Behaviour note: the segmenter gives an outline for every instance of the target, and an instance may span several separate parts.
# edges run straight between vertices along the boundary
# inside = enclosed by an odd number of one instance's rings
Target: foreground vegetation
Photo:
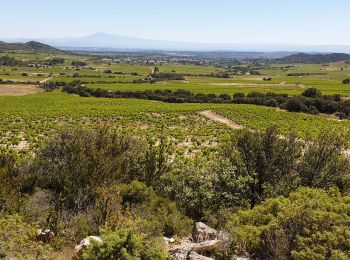
[[[230,233],[231,242],[220,251],[212,254],[226,258],[235,255],[246,255],[277,259],[288,258],[296,259],[312,256],[316,258],[347,258],[349,253],[348,217],[350,182],[350,160],[343,153],[347,139],[334,133],[323,134],[313,141],[301,142],[293,135],[282,138],[275,127],[259,133],[242,130],[210,157],[172,160],[171,146],[167,138],[162,138],[158,146],[150,145],[142,138],[111,131],[107,126],[95,130],[67,129],[55,135],[35,157],[20,163],[5,151],[1,153],[1,177],[3,183],[0,195],[1,222],[0,237],[8,237],[1,253],[3,257],[17,256],[22,257],[46,256],[73,246],[86,236],[101,234],[104,244],[93,247],[82,256],[87,259],[101,259],[115,257],[135,257],[143,259],[165,259],[167,253],[159,237],[165,236],[181,238],[191,231],[193,221],[201,220]],[[34,231],[38,227],[50,229],[55,235],[47,241],[39,241]],[[16,247],[18,238],[22,244],[20,252]],[[16,232],[16,236],[10,237],[9,232]]]

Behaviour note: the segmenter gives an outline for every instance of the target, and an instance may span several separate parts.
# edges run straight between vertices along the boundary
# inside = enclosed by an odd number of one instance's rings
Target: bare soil
[[[233,129],[240,129],[245,128],[241,125],[240,125],[233,121],[227,118],[217,114],[214,112],[210,110],[207,110],[199,112],[199,114],[207,118],[216,122],[224,124]]]
[[[36,86],[30,85],[0,85],[0,96],[18,96],[36,93],[43,92],[45,91],[43,89]]]

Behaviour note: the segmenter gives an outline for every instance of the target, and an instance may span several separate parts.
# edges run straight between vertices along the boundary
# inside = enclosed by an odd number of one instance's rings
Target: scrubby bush
[[[287,197],[280,197],[268,200],[248,211],[240,211],[236,214],[230,215],[227,226],[233,238],[233,246],[237,254],[244,254],[253,255],[261,259],[349,259],[350,255],[350,245],[348,242],[350,238],[349,226],[350,220],[350,197],[343,197],[337,190],[331,190],[327,191],[318,189],[302,188]]]
[[[303,143],[293,134],[281,137],[277,128],[273,127],[263,132],[253,132],[246,130],[239,131],[219,150],[221,154],[207,158],[190,159],[173,167],[172,170],[163,175],[158,186],[159,192],[167,196],[178,203],[185,211],[187,215],[197,220],[201,220],[208,213],[213,212],[212,216],[223,209],[231,209],[239,207],[252,207],[269,198],[288,194],[301,186],[320,188],[337,187],[344,195],[350,191],[350,173],[349,161],[342,152],[346,149],[347,139],[342,136],[331,132],[322,134],[316,139],[307,141]]]
[[[305,186],[326,189],[335,186],[343,193],[349,194],[350,190],[350,165],[349,158],[343,153],[346,149],[348,140],[346,136],[337,134],[332,132],[328,133],[323,132],[315,139],[307,139],[303,149],[303,157],[298,166],[298,171],[302,186]]]
[[[139,140],[133,137],[114,133],[105,127],[94,130],[85,130],[81,129],[65,130],[50,140],[45,148],[39,153],[33,166],[33,171],[37,172],[39,185],[54,192],[56,198],[61,200],[67,208],[78,210],[83,209],[90,205],[96,197],[96,188],[103,185],[117,181],[125,181],[140,178],[145,174],[145,168],[146,144]]]
[[[127,259],[158,260],[156,259],[163,260],[170,259],[165,250],[164,245],[160,240],[155,239],[151,239],[144,236],[136,233],[132,230],[128,229],[121,229],[116,231],[106,230],[102,230],[102,243],[94,242],[93,240],[92,246],[87,249],[83,256],[83,259],[91,260],[104,259]]]
[[[0,217],[0,259],[38,259],[43,258],[48,255],[51,250],[50,246],[44,245],[36,239],[38,228],[34,226],[30,225],[23,221],[19,215],[8,215],[4,217]]]
[[[28,223],[37,224],[42,227],[45,225],[50,213],[51,207],[52,196],[51,192],[43,190],[37,189],[31,194],[24,195],[23,204],[22,202],[20,213],[25,218]]]
[[[202,220],[205,215],[211,212],[216,212],[222,208],[232,208],[232,207],[245,204],[245,200],[240,198],[240,193],[246,188],[240,185],[244,183],[238,179],[234,167],[217,158],[211,158],[209,161],[201,159],[193,160],[190,159],[182,163],[178,163],[171,171],[162,176],[159,188],[161,193],[175,201],[185,210],[186,214],[196,220]]]
[[[82,67],[87,66],[87,63],[83,61],[73,61],[72,60],[71,65],[77,67]]]
[[[233,136],[232,140],[225,145],[222,154],[223,158],[227,158],[236,169],[237,174],[236,178],[244,182],[242,186],[247,188],[239,193],[241,197],[247,199],[252,207],[267,198],[282,194],[286,194],[297,187],[298,183],[298,176],[296,173],[296,168],[301,158],[301,147],[295,135],[291,135],[281,139],[277,128],[273,127],[263,132],[254,133],[244,130]]]
[[[345,79],[341,82],[344,84],[350,84],[350,79],[348,78],[346,79]]]
[[[1,181],[0,196],[0,215],[5,214],[12,214],[17,213],[19,209],[21,204],[21,199],[20,188],[16,179],[14,171],[16,159],[14,155],[11,154],[6,151],[0,149],[0,177]]]
[[[314,97],[312,98],[319,97],[321,96],[321,92],[315,88],[311,87],[312,88],[309,88],[304,91],[303,90],[302,96],[309,97]]]
[[[192,221],[181,213],[177,208],[175,203],[166,198],[163,198],[156,195],[152,188],[148,187],[144,184],[137,181],[134,181],[129,184],[124,184],[118,187],[122,205],[132,212],[135,216],[141,219],[139,226],[140,231],[144,233],[151,234],[155,236],[164,236],[171,237],[175,235],[180,236],[189,235],[192,225]]]

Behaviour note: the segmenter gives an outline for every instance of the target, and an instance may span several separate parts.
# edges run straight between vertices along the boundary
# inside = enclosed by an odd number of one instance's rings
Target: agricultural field
[[[18,151],[22,155],[39,146],[54,131],[65,126],[83,125],[92,127],[107,123],[122,131],[140,134],[154,140],[164,134],[174,141],[174,149],[180,155],[190,155],[215,150],[217,144],[228,139],[234,130],[225,124],[221,124],[203,116],[200,112],[209,110],[227,118],[246,128],[257,130],[264,129],[272,125],[277,125],[283,133],[294,132],[303,138],[308,134],[314,136],[324,130],[336,129],[340,132],[349,131],[350,121],[346,120],[342,121],[320,115],[308,115],[301,113],[289,113],[279,109],[249,105],[227,104],[173,104],[154,101],[125,99],[87,98],[62,93],[58,90],[44,93],[39,86],[45,83],[69,84],[78,80],[88,87],[117,91],[170,90],[185,89],[194,93],[217,94],[226,93],[230,95],[235,93],[268,92],[297,95],[312,85],[327,95],[336,94],[350,97],[350,85],[342,84],[342,80],[350,76],[350,67],[342,62],[327,64],[297,64],[291,65],[279,64],[259,65],[259,75],[251,75],[248,68],[253,65],[243,63],[236,68],[236,72],[222,79],[214,75],[228,71],[233,71],[231,67],[171,64],[162,65],[121,63],[112,59],[103,59],[96,56],[83,55],[12,52],[2,52],[0,56],[6,55],[27,63],[27,66],[0,66],[0,73],[0,118],[1,146]],[[151,84],[146,80],[155,68],[161,73],[174,73],[183,75],[184,79],[180,80],[166,79]],[[54,65],[46,64],[54,58],[62,58],[63,62]],[[84,66],[76,66],[71,63],[77,61],[85,62]],[[304,73],[304,76],[289,76],[298,73]],[[239,67],[244,73],[243,74],[239,72]]]

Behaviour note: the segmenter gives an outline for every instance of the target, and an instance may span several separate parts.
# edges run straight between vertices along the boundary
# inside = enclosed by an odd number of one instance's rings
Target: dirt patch
[[[233,121],[227,118],[217,114],[214,112],[210,110],[207,110],[199,112],[200,115],[204,116],[209,119],[214,121],[217,122],[224,124],[233,129],[240,129],[245,128],[241,125],[240,125]]]
[[[43,92],[45,90],[36,86],[30,85],[0,85],[0,96],[18,96],[36,93]]]

